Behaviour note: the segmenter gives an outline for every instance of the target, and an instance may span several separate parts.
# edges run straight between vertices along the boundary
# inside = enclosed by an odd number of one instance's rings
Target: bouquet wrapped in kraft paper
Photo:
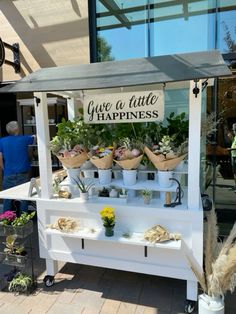
[[[144,151],[150,161],[152,162],[156,169],[161,171],[174,170],[187,155],[187,143],[183,143],[179,148],[176,153],[172,149],[171,143],[172,141],[171,137],[167,136],[163,136],[162,140],[157,144],[159,145],[153,145],[153,146],[152,150],[145,146]]]
[[[71,154],[65,154],[64,152],[63,156],[61,155],[56,155],[57,157],[60,161],[63,166],[67,169],[72,169],[81,167],[86,160],[88,159],[86,151],[83,151],[79,153],[73,153],[75,154],[68,152]]]
[[[88,147],[87,138],[90,131],[89,127],[80,119],[76,119],[72,121],[63,119],[61,123],[57,124],[58,130],[56,136],[50,141],[49,145],[52,152],[60,161],[66,169],[72,169],[81,167],[84,162],[88,159],[87,155],[87,151],[86,147]]]
[[[88,156],[90,159],[91,163],[95,165],[97,168],[102,170],[111,169],[113,164],[113,159],[114,147],[112,146],[104,147],[94,146],[88,154]]]
[[[140,164],[143,157],[143,147],[142,149],[143,144],[138,140],[134,140],[127,138],[121,140],[121,143],[115,151],[114,154],[114,160],[122,169],[127,170],[133,170],[138,168]]]

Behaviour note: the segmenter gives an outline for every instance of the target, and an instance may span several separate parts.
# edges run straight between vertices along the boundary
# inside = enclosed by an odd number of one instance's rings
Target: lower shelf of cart
[[[48,235],[55,235],[63,237],[67,237],[84,239],[102,241],[106,241],[120,243],[122,244],[135,245],[159,248],[168,249],[180,250],[181,246],[181,240],[173,240],[167,241],[160,243],[151,243],[143,239],[143,233],[130,233],[127,238],[126,234],[118,231],[114,231],[114,236],[108,237],[104,234],[104,230],[84,229],[74,233],[67,233],[52,229],[46,229],[45,233]]]

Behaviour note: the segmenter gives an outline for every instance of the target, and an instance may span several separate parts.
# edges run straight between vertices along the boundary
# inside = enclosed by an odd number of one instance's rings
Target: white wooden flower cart
[[[218,51],[207,52],[194,53],[115,62],[109,62],[86,65],[41,69],[16,83],[2,88],[0,92],[34,92],[41,188],[41,197],[36,196],[28,196],[29,183],[1,192],[0,197],[5,198],[35,200],[37,205],[40,256],[46,259],[47,275],[44,282],[48,286],[52,285],[54,276],[58,270],[58,261],[72,262],[77,263],[137,272],[180,279],[187,281],[187,301],[186,312],[191,313],[194,309],[194,303],[197,299],[197,281],[188,264],[185,253],[186,248],[191,251],[194,258],[201,266],[203,259],[203,213],[200,192],[200,135],[203,80],[231,74]],[[162,89],[164,83],[169,90],[184,87],[189,87],[189,134],[188,167],[181,172],[187,173],[187,185],[184,189],[184,197],[180,206],[164,208],[165,201],[160,197],[160,192],[176,191],[176,184],[169,188],[161,189],[156,181],[147,181],[139,180],[136,185],[129,187],[130,190],[139,190],[145,188],[155,191],[155,196],[150,205],[145,205],[138,196],[129,197],[127,203],[110,198],[105,201],[93,195],[86,204],[77,197],[70,199],[60,199],[53,196],[52,189],[52,176],[50,152],[48,147],[49,139],[47,101],[47,92],[54,92],[65,95],[68,99],[69,115],[73,116],[76,98],[83,98],[84,93],[122,93],[124,88],[130,91],[143,90]],[[168,231],[181,233],[181,240],[155,244],[151,244],[143,240],[143,233],[155,224],[159,224],[165,227]],[[53,223],[63,215],[80,219],[82,229],[76,233],[63,233],[59,231],[46,228],[48,224]],[[110,205],[115,208],[116,218],[115,235],[109,238],[105,237],[99,212],[105,205]],[[112,181],[112,185],[123,187],[122,181]],[[130,233],[130,238],[123,237],[123,233]],[[94,178],[95,185],[100,185]]]

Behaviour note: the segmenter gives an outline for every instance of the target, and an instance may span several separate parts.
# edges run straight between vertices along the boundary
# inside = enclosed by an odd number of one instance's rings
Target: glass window
[[[223,52],[236,52],[236,5],[232,6],[231,7],[229,2],[236,4],[236,2],[234,1],[219,1],[220,7],[219,5],[218,22],[218,49]]]

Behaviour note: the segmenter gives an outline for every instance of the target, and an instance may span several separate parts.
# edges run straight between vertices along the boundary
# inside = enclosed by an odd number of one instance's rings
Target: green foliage
[[[181,143],[185,142],[188,137],[188,129],[189,123],[185,113],[184,112],[180,114],[175,116],[175,114],[173,111],[167,119],[166,119],[168,123],[166,127],[162,127],[161,133],[164,135],[169,135],[175,143],[175,146],[178,147]]]
[[[20,217],[16,218],[12,223],[13,226],[22,226],[26,224],[35,216],[36,212],[37,211],[34,211],[29,214],[25,212],[22,213]]]
[[[152,191],[147,189],[142,190],[140,192],[141,196],[145,199],[150,199],[152,195]]]
[[[102,38],[104,37],[97,36],[97,61],[100,62],[106,61],[110,61],[114,60],[114,58],[111,54],[112,47],[107,43],[106,39]]]
[[[79,178],[81,177],[77,177],[77,180],[74,179],[74,181],[81,192],[84,193],[88,192],[88,191],[95,185],[91,182],[87,184],[81,179]]]
[[[16,275],[10,283],[8,289],[11,292],[25,292],[32,286],[33,282],[32,277],[26,274],[21,273],[17,273]]]
[[[6,237],[6,242],[4,242],[2,243],[6,245],[5,249],[4,247],[4,252],[8,254],[13,254],[15,250],[16,246],[15,248],[16,242],[15,243],[16,239],[16,235],[10,235]]]

